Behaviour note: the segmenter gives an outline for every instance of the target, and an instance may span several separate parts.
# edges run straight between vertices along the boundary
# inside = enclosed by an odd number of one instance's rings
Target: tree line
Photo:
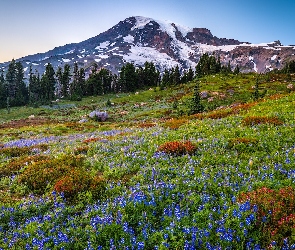
[[[118,75],[113,73],[109,70],[104,68],[99,68],[95,62],[92,66],[88,77],[86,80],[86,73],[84,68],[79,68],[77,63],[74,64],[73,69],[67,63],[63,67],[58,67],[56,71],[50,63],[47,64],[44,72],[41,76],[38,71],[33,72],[32,68],[29,69],[29,78],[25,79],[24,69],[21,62],[17,62],[13,59],[10,63],[6,75],[2,70],[0,73],[0,108],[29,105],[36,106],[48,104],[57,99],[66,99],[75,101],[80,100],[84,97],[89,96],[102,95],[110,93],[127,92],[134,92],[138,90],[157,86],[163,88],[174,85],[191,81],[194,77],[194,72],[191,68],[187,71],[181,72],[178,65],[170,69],[166,69],[162,75],[152,62],[147,62],[142,66],[137,67],[132,63],[126,63],[121,69]]]

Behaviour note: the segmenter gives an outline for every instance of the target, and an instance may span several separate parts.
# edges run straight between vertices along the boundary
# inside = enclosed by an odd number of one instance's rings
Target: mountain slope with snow
[[[279,41],[277,42],[261,44],[251,44],[232,39],[218,38],[212,35],[209,29],[201,28],[190,28],[166,21],[160,21],[150,18],[137,16],[127,18],[103,33],[82,42],[78,43],[69,44],[55,48],[47,52],[26,56],[15,61],[21,61],[24,67],[26,78],[28,75],[30,65],[35,73],[35,70],[42,74],[47,63],[51,63],[56,70],[58,66],[62,67],[66,64],[73,65],[76,61],[80,67],[84,67],[87,74],[93,63],[97,63],[99,67],[103,67],[110,70],[114,73],[118,73],[125,62],[131,62],[138,66],[142,66],[146,61],[153,62],[162,73],[165,68],[175,67],[177,64],[182,69],[194,68],[203,53],[215,53],[216,56],[220,56],[222,63],[227,64],[230,60],[232,67],[239,65],[242,71],[249,72],[251,71],[262,72],[276,68],[281,68],[286,60],[295,60],[295,46],[282,46]],[[9,62],[0,64],[0,69],[7,69]]]

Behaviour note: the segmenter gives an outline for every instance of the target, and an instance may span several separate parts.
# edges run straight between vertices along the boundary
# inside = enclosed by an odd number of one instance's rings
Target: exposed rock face
[[[118,73],[125,62],[132,62],[138,66],[142,66],[146,61],[153,62],[162,73],[165,68],[175,67],[177,64],[182,69],[194,68],[203,53],[214,53],[220,57],[222,63],[226,64],[230,61],[233,69],[238,64],[243,72],[247,72],[254,71],[259,72],[263,72],[277,68],[281,68],[286,61],[291,60],[295,60],[295,46],[282,46],[279,41],[256,45],[239,41],[234,39],[218,38],[212,35],[209,29],[203,28],[194,28],[192,29],[172,23],[159,21],[149,18],[141,17],[131,17],[120,22],[108,30],[98,35],[80,43],[68,44],[43,53],[28,56],[15,60],[22,62],[25,70],[25,76],[28,77],[29,69],[31,65],[33,72],[37,71],[42,74],[47,63],[51,63],[56,70],[58,66],[62,67],[66,64],[73,65],[76,61],[79,67],[84,67],[86,71],[86,77],[92,64],[97,63],[99,67],[103,67],[110,70],[114,73]],[[7,69],[9,62],[0,64],[0,68]]]

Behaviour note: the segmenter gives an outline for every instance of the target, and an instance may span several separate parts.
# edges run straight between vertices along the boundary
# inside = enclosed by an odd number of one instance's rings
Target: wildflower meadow
[[[228,99],[221,100],[213,91],[213,78],[205,78],[206,82],[200,87],[216,99],[215,108],[212,102],[202,99],[207,110],[200,114],[192,115],[185,114],[185,104],[192,95],[186,86],[169,90],[147,90],[140,93],[117,96],[108,96],[103,99],[88,99],[64,110],[40,108],[12,109],[11,116],[19,112],[19,118],[3,115],[0,140],[0,249],[88,249],[184,249],[188,250],[199,249],[295,249],[295,93],[286,87],[286,91],[278,93],[270,88],[268,96],[254,101],[241,95],[240,101],[228,103]],[[23,119],[34,111],[35,124],[16,126],[18,120]],[[179,92],[183,93],[176,108],[169,100]],[[104,114],[102,119],[93,119],[94,114]],[[114,105],[105,106],[107,99],[112,99]],[[222,86],[216,90],[219,94],[225,90]],[[38,117],[42,118],[42,123],[38,123]],[[249,90],[250,83],[244,87]]]

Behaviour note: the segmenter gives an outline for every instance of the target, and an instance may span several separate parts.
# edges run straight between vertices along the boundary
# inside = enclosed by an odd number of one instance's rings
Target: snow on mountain
[[[277,68],[281,68],[286,60],[295,60],[295,46],[283,46],[278,40],[270,43],[253,44],[246,42],[241,42],[235,39],[219,38],[211,34],[210,30],[203,28],[190,28],[168,21],[161,21],[146,17],[137,16],[126,19],[102,33],[79,43],[68,44],[63,46],[57,47],[47,52],[24,57],[16,60],[22,62],[25,68],[32,67],[34,73],[36,69],[41,75],[45,69],[45,64],[51,63],[55,69],[68,63],[72,67],[76,61],[80,67],[85,67],[86,74],[88,74],[93,63],[97,63],[98,67],[104,67],[110,70],[114,73],[118,73],[123,65],[127,62],[131,62],[138,66],[143,66],[146,61],[153,62],[161,72],[177,65],[183,70],[187,69],[190,67],[194,68],[203,53],[213,53],[218,56],[223,64],[228,64],[230,61],[233,68],[238,64],[242,71],[248,72],[252,71],[263,72]],[[9,62],[0,64],[0,68],[7,69]],[[25,73],[28,78],[29,69]]]

